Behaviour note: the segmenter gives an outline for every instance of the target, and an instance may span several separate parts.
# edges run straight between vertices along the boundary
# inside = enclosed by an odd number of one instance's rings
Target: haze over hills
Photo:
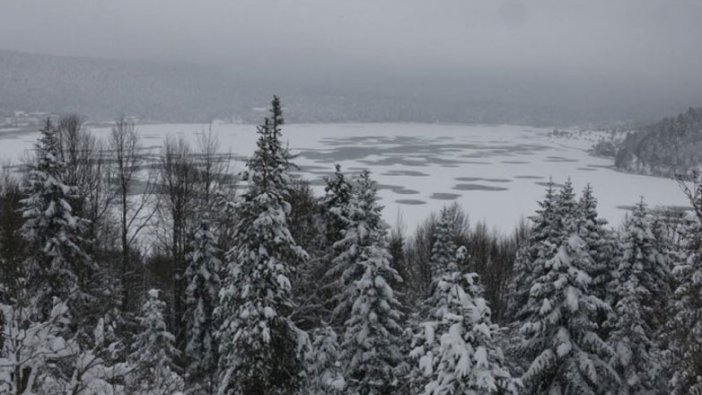
[[[334,71],[304,78],[285,79],[285,73],[262,71],[253,67],[229,67],[197,64],[57,56],[0,50],[0,112],[18,111],[78,112],[93,120],[109,120],[121,114],[132,115],[144,120],[163,122],[205,122],[215,119],[232,119],[243,122],[256,122],[261,114],[256,110],[274,93],[285,97],[289,122],[434,122],[527,124],[536,126],[605,125],[622,122],[646,122],[675,112],[690,105],[683,97],[677,100],[636,100],[627,92],[612,97],[595,85],[578,82],[561,85],[557,76],[536,75],[529,78],[525,74],[479,70],[443,74],[388,74],[381,71],[363,70],[343,72]]]

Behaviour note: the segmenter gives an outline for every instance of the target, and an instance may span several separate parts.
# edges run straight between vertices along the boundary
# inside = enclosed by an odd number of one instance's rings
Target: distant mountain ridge
[[[343,76],[328,77],[312,83],[295,80],[279,83],[261,76],[254,77],[256,69],[232,70],[212,66],[141,61],[59,56],[0,50],[0,116],[10,111],[77,112],[95,121],[111,120],[120,115],[128,115],[155,122],[206,122],[216,119],[231,119],[248,123],[260,122],[261,113],[257,109],[266,104],[274,93],[283,97],[288,122],[439,122],[496,124],[505,123],[539,126],[607,125],[617,121],[655,117],[656,113],[640,108],[616,108],[604,105],[590,108],[563,100],[547,104],[534,100],[539,94],[531,89],[541,89],[541,93],[549,92],[550,88],[535,81],[533,85],[519,87],[511,82],[494,76],[478,89],[477,83],[485,76],[468,72],[469,80],[443,82],[454,90],[451,94],[437,87],[402,88],[408,80],[396,80],[383,86],[373,81],[384,81],[384,76],[375,75],[362,86],[344,80]],[[521,95],[510,98],[503,95],[520,88]],[[418,82],[430,84],[436,76],[423,76],[429,80]],[[275,74],[285,76],[284,68]],[[330,79],[338,85],[326,83]]]
[[[222,88],[222,78],[212,70],[198,66],[101,59],[50,56],[0,50],[0,109],[11,110],[65,112],[77,111],[97,119],[110,119],[121,114],[135,115],[141,118],[169,121],[207,120],[217,115],[232,113],[233,98],[236,94]]]
[[[686,112],[674,117],[666,118],[647,126],[640,128],[637,132],[628,134],[622,143],[615,160],[615,166],[624,170],[653,175],[670,176],[686,173],[693,169],[702,167],[702,107],[698,108],[691,108]]]

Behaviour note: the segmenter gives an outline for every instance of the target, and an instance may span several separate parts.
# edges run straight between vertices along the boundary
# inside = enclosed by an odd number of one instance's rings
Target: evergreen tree
[[[399,304],[389,283],[390,279],[400,280],[397,272],[390,267],[386,238],[386,226],[381,217],[381,206],[377,205],[376,184],[371,180],[368,172],[364,171],[356,180],[350,206],[350,221],[344,232],[344,238],[334,246],[345,252],[335,258],[335,264],[345,268],[342,275],[343,286],[342,295],[336,313],[348,309],[349,313],[345,323],[345,331],[342,344],[342,358],[344,369],[344,374],[348,387],[347,393],[356,394],[383,394],[391,391],[399,385],[396,369],[402,360],[401,347],[401,333]]]
[[[340,242],[344,237],[346,230],[350,225],[350,205],[353,192],[353,185],[347,179],[345,174],[341,171],[341,167],[337,163],[334,175],[326,179],[325,193],[320,202],[320,206],[325,224],[326,240],[326,249],[323,261],[327,266],[323,278],[323,283],[320,289],[319,296],[324,307],[329,313],[329,319],[337,330],[343,331],[343,326],[348,316],[350,307],[347,305],[342,308],[342,274],[348,265],[348,259],[342,259],[338,257],[346,253],[346,246]]]
[[[348,206],[351,198],[352,190],[352,186],[347,180],[339,164],[336,164],[334,175],[326,179],[325,194],[321,200],[320,204],[325,221],[326,229],[327,245],[331,246],[342,238],[344,229],[346,229],[348,220]]]
[[[25,197],[21,200],[24,222],[22,233],[29,243],[32,254],[24,269],[27,285],[42,318],[47,318],[51,310],[54,297],[64,300],[75,299],[84,296],[80,291],[81,281],[87,279],[85,264],[87,260],[80,247],[80,236],[83,220],[73,215],[70,201],[75,198],[75,187],[63,183],[63,174],[64,164],[61,159],[59,142],[56,130],[49,119],[41,130],[41,135],[36,146],[36,159],[30,166],[23,188]]]
[[[618,354],[614,364],[623,379],[617,393],[624,394],[650,394],[667,392],[662,377],[662,354],[656,337],[662,324],[660,319],[670,295],[669,283],[670,275],[664,253],[660,251],[660,243],[654,235],[653,222],[645,204],[641,201],[635,208],[625,224],[622,234],[622,255],[619,261],[615,279],[610,285],[614,290],[616,297],[614,309],[616,314],[612,317],[610,343]]]
[[[579,203],[579,211],[580,223],[579,234],[586,244],[589,253],[593,261],[593,273],[592,284],[593,292],[601,299],[609,303],[613,303],[612,299],[609,284],[613,280],[613,275],[616,270],[618,249],[616,245],[616,234],[606,229],[607,221],[599,217],[597,211],[597,200],[594,196],[592,186],[588,183],[583,191]]]
[[[434,242],[431,251],[431,259],[432,277],[437,278],[447,271],[450,264],[455,263],[455,255],[456,247],[453,241],[454,237],[452,231],[453,219],[447,207],[443,207],[441,211],[440,218],[437,224],[434,234]]]
[[[702,343],[702,227],[698,221],[686,228],[685,243],[686,256],[675,264],[673,271],[677,285],[673,295],[672,309],[674,314],[669,325],[665,328],[669,331],[670,349],[670,368],[673,374],[670,380],[671,395],[697,395],[702,394]],[[702,199],[695,204],[696,209],[702,210]],[[698,194],[697,198],[702,198],[702,194]]]
[[[199,382],[207,387],[211,385],[212,374],[216,371],[218,358],[215,338],[218,326],[214,317],[214,310],[218,303],[220,281],[221,263],[218,257],[219,251],[216,245],[217,241],[214,234],[209,220],[203,218],[194,234],[193,249],[189,256],[189,264],[186,271],[187,286],[186,291],[186,312],[183,318],[186,326],[186,355],[189,378],[189,382]]]
[[[512,279],[509,286],[510,298],[508,309],[508,315],[518,319],[520,311],[527,301],[530,287],[534,280],[534,272],[533,267],[552,257],[556,251],[556,246],[550,241],[557,236],[558,220],[556,212],[556,195],[553,188],[553,183],[549,181],[544,199],[538,203],[539,207],[535,216],[530,218],[532,225],[526,245],[518,250],[512,271]]]
[[[287,222],[290,206],[286,200],[290,187],[290,155],[280,142],[281,108],[276,96],[272,103],[271,115],[258,129],[257,149],[247,163],[247,171],[243,176],[248,182],[248,189],[237,204],[238,221],[233,236],[234,246],[227,254],[227,272],[224,278],[217,315],[222,321],[219,332],[219,366],[222,373],[219,380],[220,392],[224,394],[293,394],[298,387],[303,372],[301,357],[297,351],[298,330],[289,317],[293,307],[291,291],[290,275],[295,266],[307,258],[305,251],[296,244],[289,231]]]
[[[608,362],[614,357],[614,351],[599,335],[598,319],[611,310],[608,304],[596,296],[592,290],[592,278],[596,265],[589,253],[588,247],[578,233],[583,218],[579,213],[570,182],[567,182],[555,199],[551,219],[546,225],[536,229],[532,237],[539,236],[535,257],[530,266],[530,281],[523,284],[529,295],[519,314],[522,319],[518,344],[514,348],[516,355],[526,360],[528,367],[522,378],[528,394],[597,394],[602,393],[618,382],[619,378]]]
[[[561,188],[555,200],[555,215],[558,219],[559,225],[558,229],[565,231],[569,225],[580,225],[580,219],[578,203],[575,198],[575,195],[571,179],[567,179]],[[574,223],[570,222],[574,220],[576,221]]]
[[[475,273],[463,274],[459,271],[456,262],[458,258],[454,258],[434,282],[433,291],[428,301],[430,308],[427,321],[423,322],[414,340],[415,346],[409,356],[419,362],[412,373],[414,389],[421,393],[429,395],[452,394],[517,394],[516,384],[506,367],[502,351],[497,344],[498,327],[491,322],[490,311],[484,298]],[[458,250],[459,255],[465,255],[465,246]],[[438,238],[435,244],[441,242]]]
[[[8,174],[0,182],[0,303],[12,304],[17,303],[22,286],[22,267],[27,256],[26,243],[20,231],[24,221],[20,206],[20,201],[23,197],[20,184],[15,177]]]
[[[515,350],[517,355],[529,360],[529,366],[522,378],[529,394],[600,394],[618,381],[618,377],[607,361],[614,357],[614,352],[597,333],[598,326],[593,320],[599,311],[607,311],[609,306],[590,292],[591,279],[589,273],[592,262],[580,237],[573,233],[569,238],[558,244],[556,255],[545,261],[537,261],[533,268],[536,281],[530,286],[529,298],[522,311],[524,319],[520,329],[520,338]]]
[[[132,347],[132,351],[129,358],[132,371],[128,380],[131,393],[146,395],[170,395],[183,390],[183,381],[178,372],[175,361],[178,355],[178,351],[174,346],[175,339],[174,335],[168,331],[163,315],[165,308],[165,303],[159,299],[159,291],[151,288],[147,293],[145,302],[138,318],[140,331],[135,337]]]
[[[311,334],[312,338],[311,347],[306,358],[308,381],[308,385],[305,393],[312,395],[343,394],[346,384],[343,377],[340,359],[340,349],[337,336],[333,329],[328,325],[324,325],[314,330]]]

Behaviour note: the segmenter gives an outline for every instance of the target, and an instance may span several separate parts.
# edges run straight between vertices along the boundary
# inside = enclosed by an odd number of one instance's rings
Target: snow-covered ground
[[[593,157],[585,151],[594,143],[588,138],[572,139],[548,137],[551,130],[510,125],[482,126],[435,124],[294,124],[283,126],[284,139],[288,141],[304,177],[310,180],[318,193],[323,191],[323,177],[331,172],[335,163],[340,163],[347,172],[368,168],[378,182],[386,220],[393,226],[399,214],[408,230],[412,230],[432,212],[438,211],[442,205],[457,201],[468,211],[472,222],[482,220],[502,231],[510,231],[520,218],[533,213],[544,193],[544,185],[551,177],[557,184],[571,178],[577,190],[590,182],[600,203],[600,214],[617,225],[627,212],[622,206],[632,206],[642,195],[650,206],[680,206],[686,203],[675,182],[669,179],[621,173],[611,169],[611,160]],[[255,150],[255,125],[216,124],[212,126],[221,143],[221,150],[231,152],[236,159],[235,170],[243,169],[243,158]],[[198,134],[209,129],[209,125],[178,124],[139,125],[143,146],[157,149],[166,135],[182,136],[194,142]],[[31,147],[38,133],[0,132],[0,158],[16,161]],[[109,129],[94,129],[98,136],[105,136]]]

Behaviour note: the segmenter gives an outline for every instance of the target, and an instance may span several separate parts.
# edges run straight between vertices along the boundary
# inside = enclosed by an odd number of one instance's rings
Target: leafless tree
[[[173,331],[176,335],[177,344],[181,349],[184,345],[184,329],[180,322],[185,310],[184,300],[185,288],[186,250],[188,238],[197,207],[198,174],[191,148],[183,138],[168,137],[164,142],[158,168],[159,200],[159,229],[166,233],[161,235],[163,243],[171,255],[172,264],[170,276],[172,284],[173,312],[171,319]]]
[[[65,164],[64,181],[69,185],[76,186],[79,195],[72,204],[73,210],[81,217],[87,220],[85,236],[91,246],[98,242],[103,247],[109,244],[108,237],[110,233],[105,230],[109,227],[108,220],[109,210],[114,200],[114,195],[109,189],[111,170],[110,162],[105,155],[104,144],[96,138],[84,125],[82,118],[75,114],[68,114],[60,118],[57,123],[57,128],[61,149],[62,158]],[[95,253],[93,248],[89,253]]]
[[[229,204],[236,197],[237,187],[237,178],[232,172],[230,167],[232,162],[231,153],[224,153],[220,151],[220,142],[211,128],[206,132],[202,132],[197,141],[197,151],[195,155],[195,165],[197,170],[198,194],[197,199],[198,215],[212,221],[220,241],[220,246],[223,250],[229,247],[230,232],[233,228],[235,218],[235,214]]]
[[[144,158],[141,152],[139,137],[133,122],[123,117],[118,119],[112,129],[109,139],[109,146],[114,164],[114,171],[112,177],[116,195],[120,224],[121,256],[120,274],[122,289],[122,305],[124,309],[128,308],[130,300],[129,278],[132,268],[131,260],[133,244],[142,230],[148,226],[157,211],[157,203],[154,197],[155,186],[152,180],[152,173],[144,170]]]

